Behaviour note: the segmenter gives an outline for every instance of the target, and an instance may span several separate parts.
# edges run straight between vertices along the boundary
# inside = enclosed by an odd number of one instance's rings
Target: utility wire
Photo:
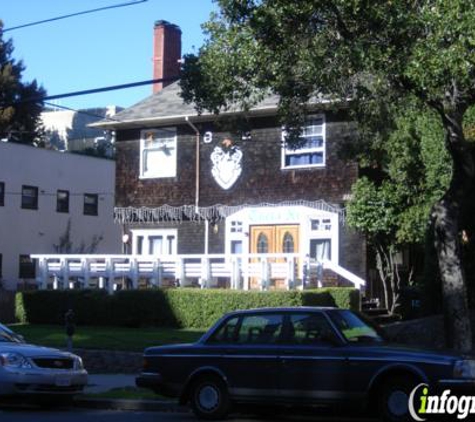
[[[118,120],[114,119],[110,116],[97,114],[93,113],[87,109],[85,109],[81,110],[53,103],[48,102],[44,102],[44,105],[45,104],[52,107],[75,112],[79,114],[85,115],[90,117],[99,118],[102,120],[106,120],[114,122],[118,122]],[[99,109],[102,107],[96,107],[92,109]]]
[[[8,104],[0,105],[0,108],[3,108],[29,102],[42,102],[51,100],[76,96],[86,95],[121,89],[132,88],[140,86],[147,85],[164,82],[174,82],[180,78],[176,77],[174,78],[162,78],[143,81],[125,84],[104,87],[73,92],[61,94],[46,96],[42,96],[26,98],[18,101],[13,102]]]
[[[5,29],[3,29],[3,33],[19,29],[38,25],[51,22],[81,15],[93,13],[106,10],[111,9],[129,6],[139,4],[149,0],[137,0],[130,2],[124,3],[103,7],[64,15],[61,16],[33,22]]]

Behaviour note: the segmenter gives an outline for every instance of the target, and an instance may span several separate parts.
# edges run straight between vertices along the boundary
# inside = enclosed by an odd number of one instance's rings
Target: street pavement
[[[197,421],[187,407],[181,407],[174,401],[92,399],[82,398],[77,401],[75,407],[43,408],[31,405],[7,404],[0,405],[0,422],[83,422],[88,418],[94,418],[94,422],[181,422]],[[280,408],[275,416],[272,412],[267,411],[264,417],[242,414],[232,415],[226,420],[230,422],[246,422],[275,421],[290,422],[301,421],[324,422],[377,422],[377,420],[348,415],[335,415],[326,411],[323,415],[318,409],[308,410],[301,414],[293,412],[282,412]],[[89,382],[84,394],[96,394],[119,388],[135,386],[135,375],[121,374],[91,374],[89,378]]]
[[[94,420],[94,422],[195,422],[198,420],[190,413],[147,412],[140,412],[101,410],[67,409],[47,410],[47,411],[35,409],[8,409],[0,408],[0,421],[5,422],[84,422],[84,420]],[[313,421],[311,422],[377,422],[376,420],[335,417],[323,417],[325,418],[294,415],[296,416],[279,416],[262,418],[245,416],[241,417],[227,419],[228,422],[267,422],[271,421],[280,422]]]

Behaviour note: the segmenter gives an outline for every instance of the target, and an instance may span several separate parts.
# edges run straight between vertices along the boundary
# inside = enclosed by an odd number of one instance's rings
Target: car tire
[[[413,378],[409,376],[396,376],[384,382],[379,397],[379,410],[382,420],[388,422],[408,422],[413,420],[409,412],[409,405],[408,405],[410,393],[417,384]]]
[[[215,375],[209,375],[198,378],[193,384],[191,388],[190,400],[192,409],[194,413],[199,419],[212,420],[217,420],[224,419],[228,413],[230,408],[230,401],[227,386],[221,378]]]

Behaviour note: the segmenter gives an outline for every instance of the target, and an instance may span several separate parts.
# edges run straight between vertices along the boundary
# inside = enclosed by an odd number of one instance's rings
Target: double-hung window
[[[58,190],[57,193],[57,212],[64,213],[68,213],[69,211],[69,191],[65,190]]]
[[[97,216],[98,214],[98,195],[96,194],[90,194],[86,193],[85,195],[84,193],[84,206],[83,213],[84,215]]]
[[[140,143],[141,147],[140,164],[140,178],[158,178],[175,177],[177,169],[177,137],[175,128],[164,128],[162,129],[157,129],[143,130],[141,133],[141,139]]]
[[[294,149],[285,144],[286,138],[285,130],[283,133],[283,139],[284,145],[282,151],[282,169],[293,168],[320,167],[325,166],[326,155],[325,144],[325,119],[323,114],[318,116],[312,116],[307,119],[306,124],[302,129],[301,142],[298,148]]]
[[[22,185],[21,207],[23,209],[30,209],[34,210],[38,209],[38,187],[24,185],[23,187]]]

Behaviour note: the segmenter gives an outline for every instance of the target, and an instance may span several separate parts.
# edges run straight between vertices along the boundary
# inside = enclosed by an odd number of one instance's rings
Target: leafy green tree
[[[22,82],[22,74],[25,68],[21,61],[16,61],[12,56],[14,50],[12,40],[3,40],[3,24],[0,20],[0,138],[6,138],[11,141],[30,144],[39,140],[42,132],[40,122],[40,114],[43,108],[43,101],[25,101],[34,98],[40,98],[45,96],[45,92],[42,87],[39,87],[36,81],[28,82]]]
[[[401,278],[396,259],[396,254],[408,247],[416,248],[424,244],[432,204],[442,196],[449,184],[451,173],[450,157],[444,148],[443,129],[433,113],[426,109],[415,99],[402,105],[386,105],[384,115],[375,120],[379,125],[374,128],[364,127],[365,139],[378,139],[378,143],[369,145],[364,154],[359,151],[362,171],[370,176],[361,177],[353,187],[353,197],[347,206],[348,224],[365,233],[375,255],[375,260],[384,292],[385,306],[393,313],[399,303],[401,287],[412,282],[413,268],[409,272],[405,281]],[[389,115],[391,120],[381,126],[382,120],[388,120]],[[370,167],[371,172],[364,169],[365,165]],[[391,130],[387,131],[389,125]]]
[[[350,106],[357,108],[371,107],[372,102],[382,98],[389,103],[414,95],[425,106],[435,112],[444,131],[446,149],[450,155],[453,169],[449,185],[442,197],[433,204],[431,212],[434,230],[434,239],[442,285],[448,345],[461,350],[471,350],[472,339],[467,297],[467,290],[461,262],[460,225],[461,212],[466,206],[467,193],[473,184],[475,171],[474,161],[463,128],[467,110],[475,101],[475,8],[472,0],[397,0],[378,2],[363,0],[303,0],[296,2],[285,0],[217,0],[221,10],[205,26],[209,39],[196,56],[188,56],[184,65],[182,85],[185,100],[194,101],[199,109],[219,111],[236,104],[246,110],[267,93],[280,94],[280,114],[288,129],[290,144],[298,138],[309,99],[317,93],[337,102],[351,101]]]

